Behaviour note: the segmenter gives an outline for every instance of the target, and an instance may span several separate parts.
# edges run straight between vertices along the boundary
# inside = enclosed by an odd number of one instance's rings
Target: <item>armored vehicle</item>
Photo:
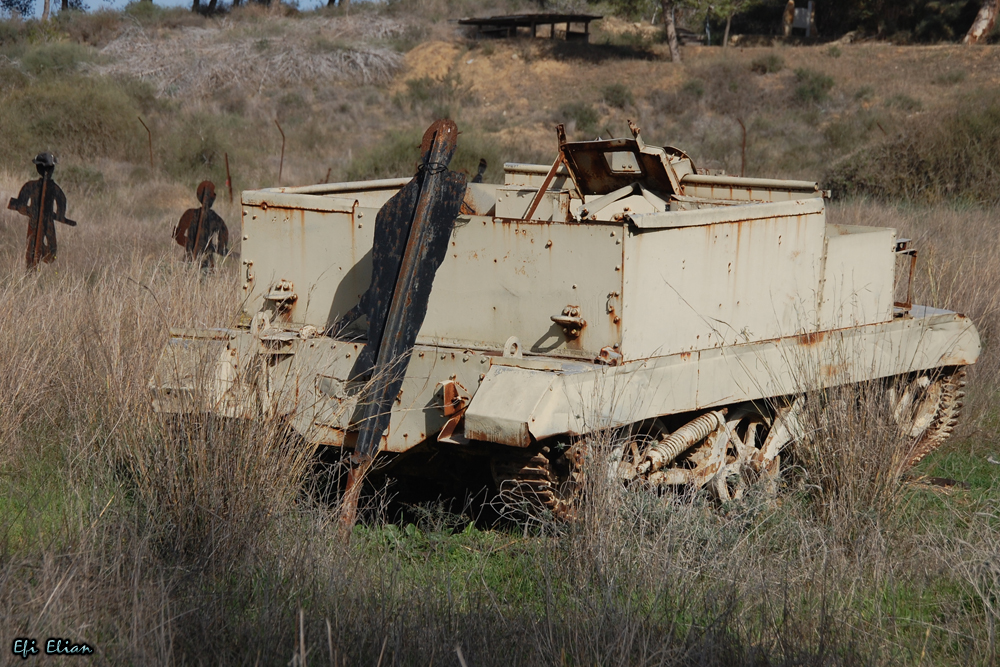
[[[305,443],[353,450],[356,463],[378,455],[388,473],[401,480],[461,479],[472,464],[489,471],[497,490],[562,515],[571,513],[580,486],[588,434],[620,428],[611,474],[655,486],[707,487],[724,500],[738,494],[747,482],[774,475],[783,449],[799,437],[803,395],[811,391],[881,379],[893,385],[892,413],[911,445],[905,456],[916,463],[952,432],[960,408],[965,366],[976,361],[981,347],[976,328],[966,316],[909,302],[916,251],[891,228],[827,224],[825,194],[816,183],[704,174],[682,150],[647,145],[632,123],[630,138],[570,142],[559,127],[557,157],[553,165],[505,164],[503,184],[471,182],[447,168],[458,133],[451,121],[439,121],[426,132],[415,177],[246,191],[242,196],[242,280],[244,324],[230,329],[174,329],[153,377],[155,409],[163,413],[210,412],[233,419],[284,419]]]

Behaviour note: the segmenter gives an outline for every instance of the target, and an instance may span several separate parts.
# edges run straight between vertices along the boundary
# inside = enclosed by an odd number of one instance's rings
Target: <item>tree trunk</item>
[[[200,0],[193,0],[192,4],[192,8],[191,11],[195,13],[200,13],[201,11],[201,7]]]
[[[43,10],[42,14],[41,21],[44,22],[48,21],[50,13],[50,0],[44,0]]]
[[[729,40],[731,24],[732,14],[727,16],[726,24],[724,32],[723,45],[722,43],[723,48],[727,48]]]
[[[792,29],[794,21],[795,7],[794,0],[788,0],[783,16],[782,22],[783,28],[783,34],[786,39],[790,37],[792,33]]]
[[[217,4],[217,0],[210,0],[208,6],[206,13],[210,15],[213,14],[216,8]]]
[[[962,43],[973,45],[977,43],[991,32],[996,22],[998,13],[1000,10],[1000,0],[984,0],[977,16],[964,39]]]
[[[672,62],[681,62],[681,55],[677,38],[674,1],[672,0],[661,0],[661,3],[664,16],[664,23]]]

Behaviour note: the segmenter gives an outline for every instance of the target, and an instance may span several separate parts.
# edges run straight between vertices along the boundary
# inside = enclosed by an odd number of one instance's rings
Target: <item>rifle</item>
[[[38,264],[40,257],[40,247],[44,232],[45,211],[46,197],[48,185],[51,176],[47,169],[42,176],[42,181],[41,192],[38,204],[38,217],[36,225],[36,232],[32,258],[28,261],[27,266],[28,270],[34,269]]]
[[[192,256],[197,256],[203,251],[202,244],[205,223],[207,219],[209,192],[206,187],[202,195],[201,208],[199,213],[198,226],[195,241],[195,247]]]

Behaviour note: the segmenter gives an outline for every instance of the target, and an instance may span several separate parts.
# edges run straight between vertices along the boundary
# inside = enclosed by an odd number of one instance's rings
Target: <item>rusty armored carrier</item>
[[[450,121],[439,121],[425,134],[420,167],[413,178],[265,189],[242,194],[242,265],[245,323],[232,329],[174,330],[153,377],[155,408],[163,413],[212,412],[234,419],[283,419],[308,443],[353,450],[356,462],[379,456],[391,476],[421,480],[436,475],[462,476],[478,460],[499,490],[562,514],[573,510],[588,434],[611,428],[625,434],[614,455],[615,475],[653,485],[707,487],[726,500],[755,478],[774,476],[784,448],[801,435],[797,416],[809,391],[884,378],[895,387],[893,413],[909,441],[908,461],[920,460],[952,432],[961,405],[964,367],[976,361],[981,347],[975,325],[959,313],[910,304],[908,285],[916,252],[890,228],[827,224],[824,192],[811,182],[705,175],[681,150],[646,145],[634,125],[631,138],[567,142],[561,131],[554,165],[506,164],[503,185],[471,181],[447,168],[458,134]]]

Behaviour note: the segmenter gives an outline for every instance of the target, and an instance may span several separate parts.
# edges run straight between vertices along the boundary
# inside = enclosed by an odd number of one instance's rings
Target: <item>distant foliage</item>
[[[599,115],[592,105],[584,102],[573,102],[564,104],[560,108],[558,114],[563,121],[575,121],[577,132],[585,134],[592,134],[596,132]]]
[[[825,180],[836,196],[868,196],[888,201],[901,199],[928,203],[955,200],[985,205],[1000,205],[1000,190],[996,186],[1000,173],[1000,91],[981,91],[970,94],[958,105],[946,112],[928,113],[904,125],[900,134],[851,156],[830,170]]]
[[[784,65],[784,59],[779,55],[775,53],[770,53],[765,55],[759,56],[753,59],[751,63],[751,71],[760,74],[764,74],[775,73],[783,69]]]
[[[835,84],[834,79],[826,74],[807,68],[800,68],[795,70],[797,84],[794,95],[796,100],[804,103],[825,101],[829,97],[829,93]]]
[[[603,100],[610,106],[621,109],[631,106],[635,104],[633,93],[626,85],[620,83],[616,83],[603,87],[602,92]]]
[[[34,0],[0,0],[0,8],[5,13],[11,16],[15,15],[26,16],[32,16],[34,9]]]

